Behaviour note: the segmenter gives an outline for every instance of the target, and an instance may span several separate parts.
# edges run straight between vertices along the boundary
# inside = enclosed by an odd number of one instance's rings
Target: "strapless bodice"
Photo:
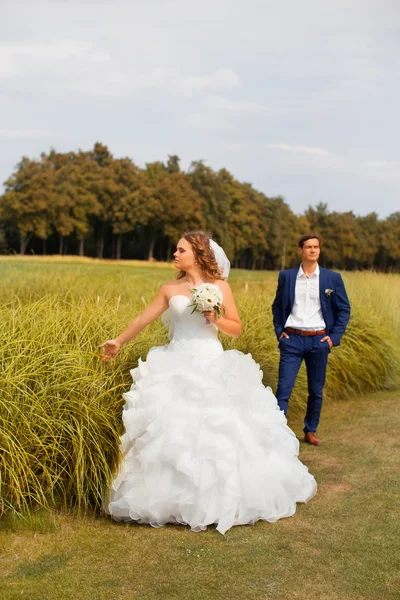
[[[213,324],[207,322],[200,312],[192,312],[193,308],[190,305],[190,298],[184,295],[176,295],[170,298],[169,305],[169,310],[164,315],[163,322],[168,326],[171,340],[167,350],[174,352],[182,352],[186,354],[201,355],[219,354],[223,351],[222,346],[218,339],[218,328]]]

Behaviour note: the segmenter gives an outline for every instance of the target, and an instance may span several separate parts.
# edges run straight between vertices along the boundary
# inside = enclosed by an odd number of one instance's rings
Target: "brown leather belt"
[[[290,327],[286,327],[285,330],[286,331],[290,333],[294,333],[298,335],[307,336],[314,336],[319,335],[326,334],[326,329],[320,330],[312,330],[306,331],[295,329]]]

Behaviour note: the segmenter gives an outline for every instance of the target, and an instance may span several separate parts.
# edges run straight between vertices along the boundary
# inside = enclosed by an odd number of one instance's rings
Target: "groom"
[[[319,267],[318,262],[321,241],[319,235],[311,234],[302,236],[298,242],[301,266],[280,272],[276,296],[272,306],[273,320],[276,335],[279,341],[280,357],[278,386],[276,394],[279,406],[286,416],[290,396],[301,364],[304,358],[306,364],[308,384],[308,398],[306,415],[304,421],[305,442],[318,446],[322,444],[316,433],[320,417],[328,356],[333,346],[338,346],[343,335],[350,317],[350,306],[342,278],[338,273]]]

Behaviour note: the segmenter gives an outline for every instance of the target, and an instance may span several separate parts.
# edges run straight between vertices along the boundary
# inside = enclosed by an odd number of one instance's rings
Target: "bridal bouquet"
[[[223,309],[222,300],[222,294],[220,289],[217,285],[204,283],[191,290],[191,306],[193,307],[192,314],[196,311],[200,312],[215,311],[217,318],[221,317]],[[209,324],[208,318],[206,321]]]

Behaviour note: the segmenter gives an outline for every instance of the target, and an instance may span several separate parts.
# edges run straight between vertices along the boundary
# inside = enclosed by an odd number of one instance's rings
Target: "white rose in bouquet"
[[[217,285],[204,283],[191,290],[191,295],[190,299],[192,303],[189,305],[193,307],[192,314],[196,311],[200,312],[215,311],[217,318],[221,317],[223,308],[222,301],[222,294],[220,289]],[[209,323],[208,319],[206,323]]]

